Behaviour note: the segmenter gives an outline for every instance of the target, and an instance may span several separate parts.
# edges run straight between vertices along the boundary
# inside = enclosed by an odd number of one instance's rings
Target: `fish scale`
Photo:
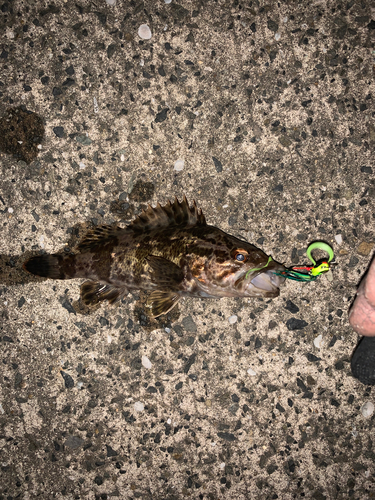
[[[190,207],[185,195],[182,201],[168,202],[164,207],[159,204],[154,208],[150,206],[125,228],[100,226],[87,233],[73,255],[56,254],[35,256],[24,263],[24,270],[44,278],[59,279],[86,278],[81,287],[81,300],[87,305],[93,305],[106,300],[113,303],[121,299],[131,290],[142,290],[151,292],[146,303],[154,317],[167,313],[175,306],[181,297],[215,298],[226,297],[275,297],[279,295],[279,287],[286,278],[275,273],[285,271],[285,267],[277,262],[253,245],[228,234],[213,226],[207,225],[205,217],[194,201]]]

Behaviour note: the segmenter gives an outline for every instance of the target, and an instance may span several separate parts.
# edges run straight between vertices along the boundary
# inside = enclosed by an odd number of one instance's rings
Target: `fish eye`
[[[245,262],[247,259],[247,253],[245,251],[239,250],[237,251],[236,252],[234,257],[235,259],[236,260],[240,262]]]

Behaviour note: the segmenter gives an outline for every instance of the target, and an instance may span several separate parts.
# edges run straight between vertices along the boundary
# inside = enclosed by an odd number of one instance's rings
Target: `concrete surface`
[[[372,256],[375,239],[374,178],[374,11],[369,0],[280,2],[204,1],[120,1],[111,7],[104,0],[2,1],[0,8],[0,114],[4,119],[20,105],[44,118],[45,134],[35,159],[1,153],[1,381],[0,393],[1,499],[183,499],[374,499],[374,414],[364,417],[361,406],[374,401],[374,391],[352,378],[349,361],[358,339],[348,324],[347,313],[358,283]],[[72,247],[91,225],[130,220],[146,206],[184,193],[202,207],[209,223],[256,244],[286,266],[306,262],[305,249],[312,240],[323,239],[334,246],[337,263],[331,282],[324,276],[312,284],[286,283],[278,300],[186,300],[170,315],[151,322],[142,311],[143,295],[129,295],[120,306],[83,310],[78,302],[80,281],[58,282],[32,278],[22,271],[22,261],[39,251],[54,252]],[[152,38],[142,41],[137,32],[141,24],[148,24]],[[29,148],[37,147],[41,139],[33,138]]]

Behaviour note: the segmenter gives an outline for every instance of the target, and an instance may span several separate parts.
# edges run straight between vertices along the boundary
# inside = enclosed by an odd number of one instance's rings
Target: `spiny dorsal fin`
[[[93,251],[97,246],[104,247],[110,243],[113,247],[117,242],[117,237],[115,233],[117,228],[112,226],[107,225],[103,225],[95,228],[87,233],[77,247],[78,251]]]
[[[159,202],[155,208],[150,206],[137,217],[128,227],[130,229],[135,232],[144,232],[160,228],[172,226],[206,226],[206,221],[201,209],[197,208],[195,201],[193,201],[193,205],[189,206],[185,194],[181,203],[180,203],[176,196],[173,205],[169,200],[166,205],[162,207]]]

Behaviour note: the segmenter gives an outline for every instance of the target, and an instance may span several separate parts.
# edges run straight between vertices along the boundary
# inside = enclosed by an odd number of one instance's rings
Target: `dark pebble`
[[[312,362],[316,362],[321,360],[322,359],[318,357],[311,353],[307,353],[306,356],[308,360],[308,361]]]
[[[183,384],[183,382],[180,382],[176,384],[175,389],[176,390],[180,390],[182,388]]]
[[[70,313],[76,314],[76,312],[72,305],[68,300],[69,299],[64,299],[61,304],[63,308],[64,308]]]
[[[195,337],[191,336],[189,336],[185,343],[188,346],[194,345],[193,344],[195,340]]]
[[[231,397],[232,401],[236,403],[238,403],[240,400],[240,398],[235,394],[234,393]]]
[[[24,297],[23,296],[19,299],[18,303],[18,307],[20,308],[24,305],[26,301]]]
[[[197,327],[191,316],[186,316],[182,321],[182,325],[185,330],[190,333],[196,333],[197,331]]]
[[[26,398],[21,397],[17,397],[15,398],[18,403],[23,404],[28,402],[28,399]]]
[[[109,60],[112,56],[113,56],[115,52],[117,47],[116,44],[110,44],[107,49],[107,56]]]
[[[36,222],[39,222],[40,218],[38,214],[34,211],[32,211],[31,214]]]
[[[219,438],[220,438],[227,441],[234,441],[236,440],[236,436],[235,438],[234,434],[226,432],[218,432],[217,434]]]
[[[268,29],[271,31],[276,33],[279,27],[278,23],[272,20],[268,20],[267,25]]]
[[[167,117],[167,112],[168,114],[169,110],[168,108],[165,108],[157,114],[155,120],[156,123],[159,123],[165,121]]]
[[[312,399],[313,397],[313,392],[309,391],[306,391],[302,397],[304,399]]]
[[[295,464],[293,460],[294,459],[289,459],[288,462],[288,467],[290,472],[293,473],[294,473],[295,469]]]
[[[65,383],[65,387],[68,389],[74,387],[74,381],[72,377],[68,374],[63,371],[60,371],[60,375],[61,374],[63,378]]]
[[[354,267],[358,264],[359,260],[356,256],[352,256],[349,261],[348,266],[350,267]]]
[[[276,405],[276,409],[278,409],[281,413],[285,412],[285,410],[278,402]]]
[[[308,326],[308,323],[306,321],[294,318],[290,318],[286,323],[288,330],[292,331],[297,330],[301,330],[307,326]]]
[[[195,353],[191,355],[188,360],[184,367],[184,372],[186,375],[189,371],[193,363],[194,365],[196,358],[196,353]]]
[[[231,215],[228,220],[228,225],[231,226],[235,225],[237,222],[237,216],[233,215]]]
[[[300,311],[299,310],[298,306],[295,305],[292,301],[288,300],[287,301],[285,308],[286,309],[293,314],[295,314]]]
[[[163,66],[161,66],[158,68],[158,72],[160,76],[165,77],[166,75],[165,70]]]
[[[255,341],[255,349],[259,349],[262,345],[262,344],[261,340],[257,337]]]
[[[70,87],[76,83],[76,81],[72,78],[67,78],[67,79],[63,81],[63,86],[66,87]]]
[[[340,406],[340,402],[339,402],[333,398],[332,398],[330,402],[332,406],[338,407]]]
[[[217,158],[213,157],[212,158],[212,159],[214,163],[216,170],[218,173],[222,172],[223,168],[222,169],[222,164]]]
[[[335,368],[336,370],[340,370],[344,369],[344,364],[342,360],[339,361],[335,363]]]
[[[297,378],[297,386],[305,392],[308,390],[306,386],[303,381],[299,378]]]
[[[106,444],[107,453],[107,457],[113,457],[118,455],[118,453],[114,450],[113,450],[111,446],[107,445]]]
[[[279,184],[275,186],[273,190],[275,192],[283,192],[283,184]]]
[[[99,322],[101,326],[108,326],[110,324],[108,320],[104,317],[102,315],[99,319]]]
[[[268,474],[270,475],[278,469],[278,466],[274,464],[272,464],[266,467],[268,468],[266,469]]]
[[[361,166],[361,172],[365,173],[372,174],[372,167],[368,166]]]
[[[60,126],[56,127],[55,128],[54,126],[53,131],[57,137],[62,138],[64,135],[64,128]]]
[[[84,442],[85,441],[77,436],[70,435],[67,439],[65,443],[65,445],[72,449],[76,449],[80,447]],[[60,451],[58,450],[57,450],[55,451]]]

